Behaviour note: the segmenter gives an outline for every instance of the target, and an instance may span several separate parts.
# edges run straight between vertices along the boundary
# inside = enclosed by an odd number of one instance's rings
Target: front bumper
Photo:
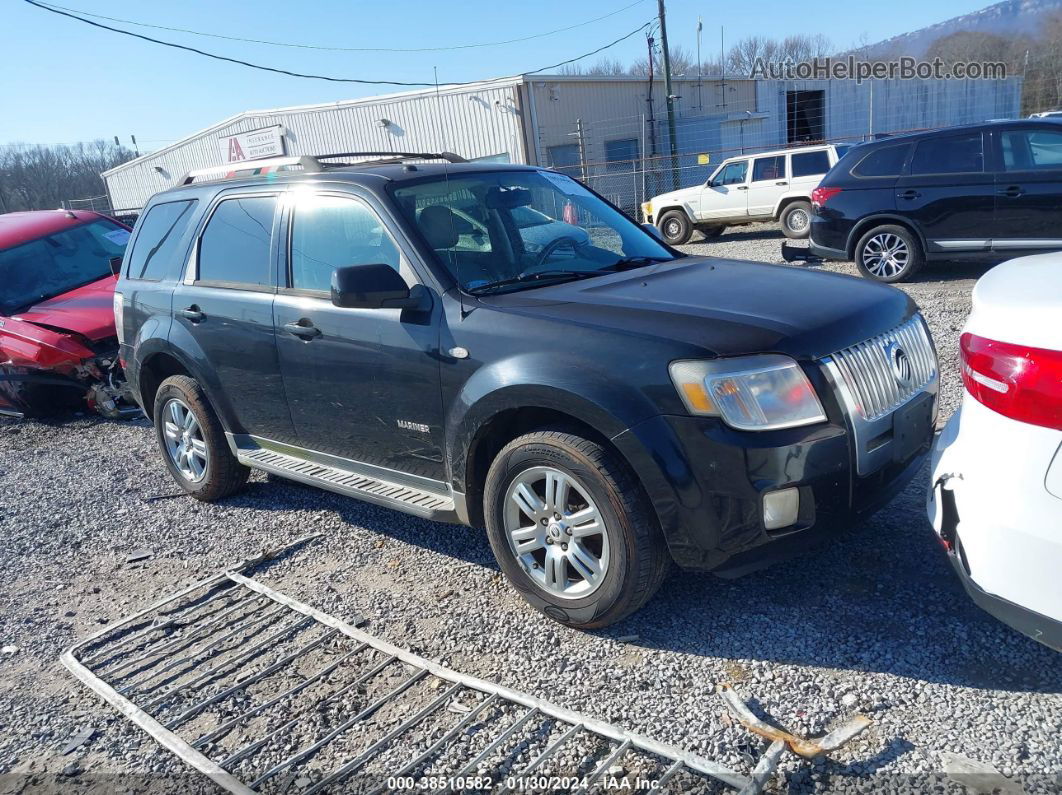
[[[614,443],[633,465],[652,501],[673,558],[684,568],[714,571],[722,576],[738,576],[811,548],[815,543],[846,529],[881,508],[912,480],[928,455],[932,434],[904,460],[891,461],[864,477],[857,476],[851,434],[846,426],[834,423],[768,432],[743,432],[730,429],[717,419],[682,416],[661,416],[645,421],[614,438]],[[768,532],[763,521],[763,495],[768,492],[793,486],[800,490],[800,508],[796,524]]]
[[[1062,433],[1010,420],[966,396],[961,409],[952,416],[934,445],[927,504],[927,514],[969,596],[976,604],[1008,625],[1053,648],[1062,650],[1062,584],[1058,575],[1062,561],[1062,499],[1048,492],[1044,480],[1054,458],[1062,452]]]

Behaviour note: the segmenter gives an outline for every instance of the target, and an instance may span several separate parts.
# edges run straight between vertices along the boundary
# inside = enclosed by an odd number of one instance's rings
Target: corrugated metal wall
[[[291,155],[318,154],[346,151],[430,151],[449,150],[471,159],[507,153],[513,162],[526,162],[517,89],[518,80],[498,81],[438,92],[433,90],[326,105],[242,114],[174,145],[117,168],[104,175],[114,208],[140,208],[152,194],[171,186],[190,170],[224,163],[218,139],[231,134],[279,124],[284,127],[286,152]],[[393,123],[385,128],[378,122],[385,117]]]

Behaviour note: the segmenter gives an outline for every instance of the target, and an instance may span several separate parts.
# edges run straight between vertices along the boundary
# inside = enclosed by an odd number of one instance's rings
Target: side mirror
[[[336,307],[373,309],[380,308],[423,309],[430,304],[430,295],[424,285],[415,285],[412,289],[408,287],[401,275],[388,264],[353,265],[337,268],[333,271],[331,286],[331,301]]]
[[[116,256],[109,259],[109,264],[112,275],[117,277],[120,276],[121,269],[123,262],[123,258],[120,256]]]
[[[647,223],[642,223],[641,226],[644,230],[658,240],[663,241],[663,236],[658,227],[653,224]]]

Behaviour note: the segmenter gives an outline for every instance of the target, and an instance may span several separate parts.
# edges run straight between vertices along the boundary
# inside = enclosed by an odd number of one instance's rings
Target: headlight
[[[651,216],[653,211],[652,202],[645,202],[641,204],[641,208],[643,213],[643,218],[647,218]]]
[[[800,366],[790,357],[772,354],[729,358],[707,361],[675,361],[669,367],[671,377],[686,407],[693,415],[718,416],[731,427],[742,430],[765,430],[802,426],[826,420],[825,414],[814,390]]]

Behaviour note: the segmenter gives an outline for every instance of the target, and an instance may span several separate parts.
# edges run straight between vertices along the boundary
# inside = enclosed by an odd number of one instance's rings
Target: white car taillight
[[[1000,414],[1025,423],[1062,430],[1062,352],[996,341],[965,332],[961,337],[962,378],[967,391],[979,402]]]
[[[124,344],[124,298],[122,293],[115,291],[113,295],[113,310],[116,332],[119,344]]]

